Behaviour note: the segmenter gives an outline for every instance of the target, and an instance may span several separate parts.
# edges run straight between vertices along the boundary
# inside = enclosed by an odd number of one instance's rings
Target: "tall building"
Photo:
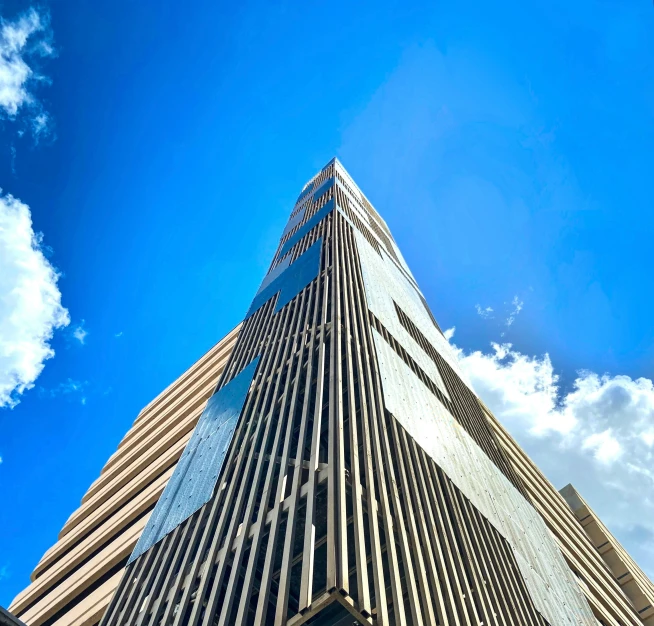
[[[304,187],[283,232],[277,253],[241,325],[144,410],[36,570],[32,583],[9,608],[30,626],[85,626],[104,625],[342,624],[575,625],[639,626],[644,622],[573,511],[475,395],[433,317],[388,228],[337,160],[333,160]]]

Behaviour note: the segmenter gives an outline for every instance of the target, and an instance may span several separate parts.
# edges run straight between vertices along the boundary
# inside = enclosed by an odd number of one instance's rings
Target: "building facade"
[[[583,498],[572,485],[568,484],[560,492],[571,509],[590,540],[620,586],[635,608],[640,618],[646,626],[654,626],[654,585],[622,546],[610,532]]]
[[[638,626],[643,621],[570,508],[473,393],[386,225],[338,161],[334,159],[304,187],[292,212],[271,265],[241,325],[143,412],[52,548],[37,567],[33,584],[12,603],[12,611],[31,626],[76,625],[102,625],[271,624],[472,624]],[[74,530],[99,509],[113,512],[78,531]],[[76,595],[88,578],[96,579]]]
[[[190,436],[193,429],[225,366],[238,334],[238,328],[222,340],[140,412],[132,427],[125,435],[114,454],[109,458],[97,480],[90,486],[77,510],[73,512],[59,533],[58,541],[45,553],[31,575],[31,584],[14,599],[9,610],[30,626],[94,626],[100,621],[123,574],[126,563]]]

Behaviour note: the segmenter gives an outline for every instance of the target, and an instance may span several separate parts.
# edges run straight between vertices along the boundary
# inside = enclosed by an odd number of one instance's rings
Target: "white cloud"
[[[123,331],[121,331],[117,333],[114,336],[117,338],[118,338],[122,336],[123,336]]]
[[[19,401],[19,396],[34,385],[44,366],[45,361],[55,355],[50,343],[54,330],[68,325],[70,320],[68,312],[61,304],[61,295],[57,283],[59,274],[42,252],[42,235],[34,232],[29,207],[11,195],[4,195],[0,194],[0,307],[0,407],[14,407]]]
[[[476,304],[475,307],[477,314],[481,317],[485,319],[487,319],[492,316],[493,311],[494,311],[492,307],[488,306],[486,308],[482,308],[479,304]]]
[[[520,300],[516,294],[511,302],[512,310],[505,322],[506,326],[509,327],[513,324],[517,316],[523,308],[524,302]]]
[[[650,429],[642,433],[641,437],[643,441],[647,446],[651,448],[654,444],[654,429]]]
[[[652,380],[621,375],[601,375],[588,371],[579,372],[569,392],[563,391],[549,356],[535,357],[521,354],[511,344],[493,344],[488,352],[475,351],[467,353],[457,348],[461,365],[482,400],[502,422],[558,489],[571,481],[651,577],[654,572],[654,551],[646,547],[654,544],[654,385]]]
[[[48,82],[48,79],[39,73],[37,67],[39,59],[55,55],[48,14],[31,8],[13,21],[0,18],[0,108],[9,119],[15,120],[21,110],[27,111],[27,122],[36,138],[49,130],[49,117],[34,93],[34,88],[41,83]]]
[[[80,323],[75,326],[72,330],[72,335],[79,343],[83,345],[85,344],[85,340],[88,334],[89,334],[87,330],[83,328],[85,320],[82,319]]]
[[[611,428],[599,433],[594,433],[585,438],[581,448],[593,451],[595,459],[601,463],[610,464],[622,457],[623,449],[619,441],[613,436]]]
[[[455,333],[456,329],[456,327],[451,327],[453,328],[447,329],[445,330],[443,334],[444,336],[448,341],[452,339]]]
[[[501,412],[503,417],[517,423],[532,435],[541,435],[551,430],[566,435],[576,426],[576,417],[569,411],[558,410],[558,377],[547,354],[540,359],[527,356],[513,350],[510,343],[501,344],[491,343],[492,352],[486,353],[476,351],[465,355],[459,352],[462,367],[468,374],[477,392],[494,411]]]

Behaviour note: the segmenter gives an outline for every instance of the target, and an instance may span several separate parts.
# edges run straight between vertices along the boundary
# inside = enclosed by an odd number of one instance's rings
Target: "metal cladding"
[[[330,201],[302,225],[282,246],[277,257],[282,258],[315,227],[324,219],[324,217],[332,211],[334,207],[332,201]]]
[[[129,566],[103,619],[102,626],[201,626],[353,623],[370,625],[430,626],[594,626],[596,622],[576,580],[528,496],[528,492],[440,330],[386,225],[337,160],[333,160],[310,181],[296,202],[273,262],[251,305],[224,373],[220,393],[238,381],[238,402],[231,400],[233,443],[211,472],[220,475],[204,505],[182,521],[163,497],[162,509],[177,526],[154,532]],[[173,478],[165,493],[204,479],[184,460],[182,481]],[[257,378],[239,381],[258,356]]]
[[[174,472],[150,517],[128,562],[132,562],[171,532],[181,523],[198,510],[212,497],[218,476],[228,449],[247,394],[255,374],[259,358],[257,357],[234,378],[210,398],[176,467]]]
[[[275,294],[280,293],[275,308],[276,312],[297,296],[300,291],[316,278],[319,270],[322,241],[318,240],[290,266],[284,259],[279,266],[274,268],[264,280],[247,313],[245,319],[250,317],[266,302],[272,298]]]
[[[277,266],[268,272],[262,281],[256,295],[255,294],[255,299],[274,281],[290,266],[291,260],[291,256],[289,255],[284,258]]]
[[[284,230],[282,233],[282,238],[289,233],[303,221],[305,215],[305,211],[306,207],[302,207],[290,217]]]
[[[334,181],[333,177],[323,180],[318,186],[319,187],[315,188],[315,180],[314,185],[315,190],[313,193],[313,200],[314,202],[318,201],[320,197],[324,194],[327,189],[333,185]]]
[[[304,198],[311,192],[314,187],[314,181],[311,181],[305,185],[305,187],[298,198],[296,202],[296,205],[301,203]]]
[[[376,352],[379,365],[386,408],[437,464],[464,495],[508,542],[513,551],[520,571],[538,611],[553,625],[564,624],[596,624],[580,589],[541,517],[452,416],[381,336],[377,331],[373,330]]]
[[[470,436],[377,331],[373,329],[375,348],[381,376],[385,407],[423,448],[478,510],[482,513],[509,543],[516,554],[516,561],[538,610],[552,624],[581,623],[577,620],[587,619],[591,625],[594,619],[568,567],[550,535],[541,517]],[[360,233],[355,234],[361,263],[368,308],[438,387],[449,398],[437,366],[401,323],[394,302],[400,302],[405,313],[453,368],[459,376],[463,378],[450,345],[432,323],[417,290],[393,261],[383,252],[378,255]]]
[[[417,324],[423,333],[453,368],[458,375],[463,378],[449,344],[433,324],[416,290],[404,274],[383,249],[378,254],[359,232],[355,232],[365,291],[368,308],[402,345],[402,346],[449,399],[449,395],[436,365],[404,327],[399,320],[395,307],[397,301],[413,320],[417,320]]]

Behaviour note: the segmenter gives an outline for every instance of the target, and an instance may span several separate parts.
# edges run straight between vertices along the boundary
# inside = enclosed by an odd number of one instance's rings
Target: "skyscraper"
[[[363,623],[428,624],[458,623],[595,624],[594,617],[573,576],[495,436],[386,225],[335,159],[310,181],[298,198],[271,266],[249,309],[230,361],[138,543],[103,624],[135,624],[142,618],[166,624],[299,624],[313,620],[329,623],[345,618]]]
[[[111,568],[88,567],[102,543],[91,528],[77,536],[75,567],[55,563],[57,583],[21,594],[11,607],[31,626],[95,625],[122,571],[127,567],[102,620],[102,625],[295,624],[586,625],[636,626],[642,623],[633,605],[604,564],[570,508],[473,393],[387,227],[338,161],[334,159],[305,186],[296,202],[271,265],[236,333],[145,409],[85,501],[96,499],[96,508],[124,488],[140,503],[144,489],[158,495],[180,457],[154,509],[123,496],[120,505],[134,525],[94,526],[123,539],[121,557]],[[104,596],[92,585],[55,610],[54,596],[84,568],[106,587]],[[133,483],[145,471],[158,482]],[[190,439],[188,429],[209,395]],[[148,447],[159,442],[166,464]],[[93,608],[83,612],[87,598],[95,598]],[[124,548],[132,545],[139,540],[129,558]]]

